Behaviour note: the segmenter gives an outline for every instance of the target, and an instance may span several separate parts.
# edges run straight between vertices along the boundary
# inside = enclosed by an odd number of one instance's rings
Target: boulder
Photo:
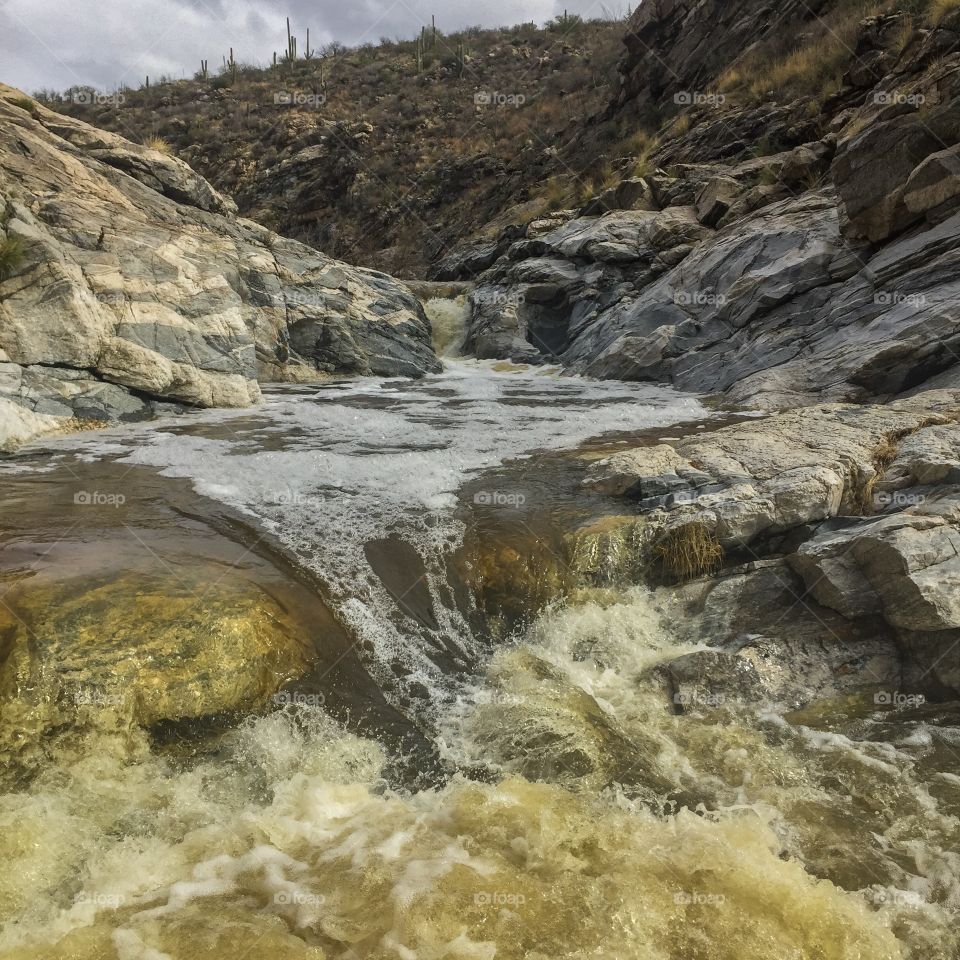
[[[701,223],[710,227],[715,227],[729,210],[742,190],[740,183],[731,177],[720,176],[709,180],[700,190],[697,194],[695,204],[696,216]]]
[[[382,273],[350,267],[233,214],[233,205],[183,162],[37,106],[23,110],[16,90],[0,85],[0,123],[9,134],[0,140],[0,243],[15,242],[23,252],[0,279],[0,394],[5,410],[0,450],[10,449],[40,432],[71,426],[74,422],[150,416],[158,402],[190,406],[246,406],[260,399],[259,380],[306,380],[336,371],[393,376],[419,376],[439,368],[430,343],[430,327],[419,302],[403,285]],[[9,412],[11,405],[25,408],[23,414]]]
[[[583,217],[570,221],[553,231],[542,235],[535,241],[535,246],[523,247],[523,254],[534,253],[540,256],[556,256],[615,264],[654,259],[657,253],[702,239],[711,232],[698,223],[693,209],[688,207],[671,207],[662,211],[636,210],[617,210],[596,218]]]
[[[790,557],[791,566],[803,577],[809,591],[819,602],[850,617],[879,608],[891,626],[918,631],[940,631],[960,628],[960,531],[947,517],[911,514],[891,516],[850,525],[838,530],[823,529]]]
[[[877,483],[875,490],[890,498],[895,491],[911,487],[948,483],[953,484],[960,483],[960,426],[956,422],[925,427],[903,439],[899,444],[894,460],[886,469],[881,481]]]
[[[675,587],[658,587],[657,596],[675,612],[672,623],[682,641],[712,647],[681,661],[681,680],[701,694],[688,697],[692,703],[714,700],[731,705],[745,701],[751,706],[770,701],[796,708],[817,700],[882,686],[899,690],[903,660],[892,629],[877,615],[851,621],[805,594],[803,580],[781,559],[754,560],[710,578]]]
[[[668,682],[668,693],[677,712],[693,711],[703,707],[721,707],[733,701],[755,705],[766,699],[766,693],[756,668],[748,658],[716,650],[704,650],[683,655],[667,662],[660,667]]]
[[[617,210],[653,210],[657,208],[650,185],[644,177],[624,178],[615,185],[605,190],[586,204],[580,212],[580,216],[594,216]]]
[[[661,444],[650,447],[643,447],[615,454],[592,465],[583,484],[584,488],[601,495],[622,496],[646,484],[651,489],[661,489],[667,493],[673,484],[666,482],[669,478],[678,485],[685,485],[678,474],[680,470],[693,468],[670,444]]]

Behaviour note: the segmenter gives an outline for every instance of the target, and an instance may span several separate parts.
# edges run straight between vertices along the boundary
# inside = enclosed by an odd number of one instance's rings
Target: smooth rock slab
[[[83,579],[35,587],[24,585],[0,612],[0,637],[6,654],[0,666],[0,693],[5,721],[0,728],[0,746],[10,747],[10,722],[20,721],[38,732],[81,722],[83,710],[108,710],[136,724],[147,726],[166,720],[177,721],[260,707],[282,684],[305,673],[312,649],[280,604],[258,587],[231,577],[219,581],[131,574],[120,578],[93,582]]]

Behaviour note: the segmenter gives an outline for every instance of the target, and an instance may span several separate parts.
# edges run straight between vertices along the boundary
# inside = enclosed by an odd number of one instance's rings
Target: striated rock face
[[[960,349],[960,213],[920,232],[903,235],[876,252],[844,236],[842,214],[832,190],[823,189],[769,205],[714,232],[696,219],[694,207],[670,207],[660,212],[617,211],[589,221],[577,220],[543,238],[515,242],[495,265],[480,276],[474,296],[468,345],[480,355],[536,362],[558,360],[574,371],[604,378],[668,381],[683,389],[728,394],[734,401],[774,409],[823,399],[860,400],[903,392],[955,367]],[[709,181],[696,195],[701,221],[714,222],[718,209],[736,203],[731,180]]]
[[[430,328],[418,300],[403,285],[382,273],[350,267],[233,215],[236,207],[182,162],[29,103],[16,90],[0,85],[0,242],[19,250],[0,274],[0,449],[8,449],[37,433],[82,421],[142,418],[165,404],[197,406],[244,406],[259,399],[259,381],[304,380],[335,372],[416,376],[439,368],[430,343]]]
[[[789,35],[818,14],[827,4],[826,0],[806,4],[800,0],[785,0],[777,5],[759,4],[754,0],[647,0],[638,5],[630,20],[624,41],[627,52],[620,66],[621,83],[613,106],[619,108],[631,101],[656,103],[675,93],[700,90],[743,51],[773,30]]]
[[[960,347],[960,51],[956,17],[906,37],[907,15],[885,13],[850,23],[849,63],[836,92],[789,96],[779,89],[760,94],[765,58],[788,55],[775,41],[795,31],[801,44],[823,29],[820,18],[844,12],[833,0],[816,4],[651,0],[640,5],[629,22],[621,87],[610,111],[623,122],[662,123],[646,172],[611,188],[543,234],[537,221],[501,234],[469,262],[476,284],[467,345],[480,356],[562,364],[574,372],[605,378],[661,381],[767,410],[833,400],[860,402],[958,382]],[[453,268],[469,259],[465,251],[446,260]],[[737,76],[750,78],[754,89],[737,87]]]

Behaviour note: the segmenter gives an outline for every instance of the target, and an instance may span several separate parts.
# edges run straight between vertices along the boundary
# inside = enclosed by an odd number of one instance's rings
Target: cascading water
[[[424,308],[432,327],[434,348],[438,356],[445,358],[459,357],[466,336],[469,307],[467,295],[461,294],[455,297],[437,297],[429,298],[424,301]]]
[[[301,957],[480,960],[609,957],[642,960],[871,960],[956,957],[960,862],[960,735],[948,709],[898,722],[847,703],[829,717],[793,716],[764,705],[732,704],[677,716],[665,702],[655,666],[680,652],[669,619],[646,588],[591,588],[539,612],[513,639],[494,642],[475,627],[477,614],[457,591],[450,560],[465,544],[464,488],[505,527],[535,538],[551,478],[539,453],[570,448],[600,434],[663,427],[706,415],[696,402],[660,388],[556,378],[542,371],[499,372],[466,361],[425,382],[370,381],[278,389],[257,411],[233,411],[61,440],[0,467],[25,495],[50,496],[53,487],[105,482],[98,494],[121,496],[132,479],[180,504],[193,488],[192,512],[237,517],[310,576],[353,643],[329,652],[330,670],[353,650],[390,703],[430,737],[449,777],[431,788],[405,785],[387,772],[389,745],[334,721],[322,701],[288,698],[227,721],[183,751],[108,697],[85,703],[82,737],[48,730],[46,762],[1,795],[0,957],[140,960]],[[137,535],[182,575],[203,553],[204,571],[224,562],[213,546],[157,545],[137,526]],[[12,544],[22,563],[17,589],[36,577],[64,577],[71,558]],[[269,573],[246,569],[283,609],[268,606],[264,626],[307,601],[281,592]],[[135,527],[133,516],[110,514],[115,527]],[[89,632],[79,613],[67,622]]]

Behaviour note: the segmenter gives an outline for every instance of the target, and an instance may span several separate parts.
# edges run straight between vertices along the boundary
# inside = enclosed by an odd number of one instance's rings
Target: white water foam
[[[455,515],[458,489],[472,476],[508,460],[540,451],[568,448],[610,431],[632,431],[701,418],[708,414],[696,399],[665,387],[557,376],[552,370],[513,368],[507,371],[480,361],[451,361],[444,374],[422,380],[364,379],[308,388],[275,388],[257,410],[210,411],[166,430],[147,425],[70,438],[70,448],[89,458],[116,456],[124,462],[155,468],[166,476],[188,479],[200,494],[244,513],[294,554],[298,562],[323,579],[342,620],[356,633],[371,671],[383,682],[399,661],[407,680],[434,689],[445,680],[430,650],[458,649],[466,665],[476,649],[463,615],[443,605],[444,560],[460,544],[464,527]],[[402,611],[366,561],[364,544],[393,537],[414,546],[426,569],[410,571],[410,589],[426,584],[440,629],[427,630]]]

